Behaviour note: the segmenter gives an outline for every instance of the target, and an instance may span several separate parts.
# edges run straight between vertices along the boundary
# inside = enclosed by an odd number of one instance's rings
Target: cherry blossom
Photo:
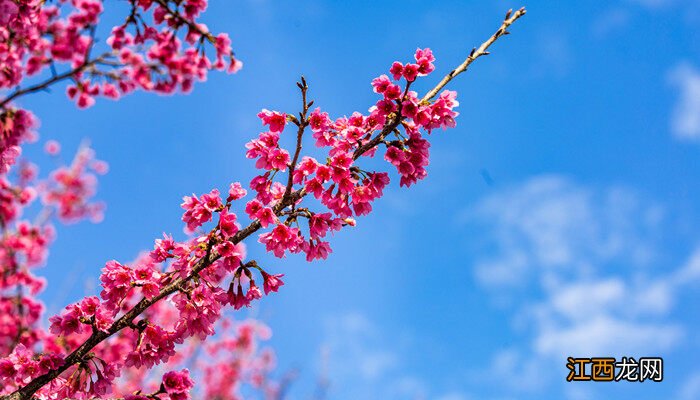
[[[282,290],[284,265],[261,265],[249,258],[246,246],[259,245],[277,258],[300,256],[310,262],[331,257],[335,232],[356,227],[395,177],[400,186],[410,186],[427,177],[430,160],[430,134],[456,125],[456,92],[442,88],[480,55],[495,39],[485,44],[423,97],[412,89],[414,81],[435,71],[435,57],[430,49],[416,49],[413,62],[394,62],[387,72],[370,82],[376,97],[365,109],[334,118],[308,100],[309,89],[304,77],[298,84],[302,100],[300,113],[263,109],[258,115],[265,130],[245,145],[245,157],[253,161],[258,174],[249,181],[250,194],[239,181],[230,183],[224,200],[218,188],[182,198],[184,234],[163,233],[150,250],[129,261],[108,260],[100,271],[100,292],[84,297],[48,318],[49,330],[42,329],[43,305],[36,297],[46,283],[32,271],[43,264],[55,232],[54,222],[100,221],[105,207],[94,200],[98,176],[109,169],[88,146],[81,146],[70,164],[58,167],[44,179],[38,179],[37,168],[21,157],[21,147],[37,139],[38,122],[33,114],[14,105],[18,98],[70,79],[66,94],[80,108],[90,107],[100,96],[115,99],[139,89],[164,94],[192,91],[195,81],[203,81],[211,69],[235,72],[242,65],[233,55],[229,34],[212,34],[199,19],[208,6],[206,0],[128,0],[131,12],[122,24],[112,28],[104,50],[93,39],[104,7],[100,0],[59,0],[55,5],[31,0],[0,0],[0,88],[10,92],[0,103],[0,266],[0,395],[13,399],[106,398],[181,400],[193,397],[239,399],[241,386],[248,385],[267,394],[279,393],[279,387],[268,376],[275,366],[273,353],[256,345],[270,337],[269,329],[255,321],[234,322],[232,314]],[[302,140],[309,129],[316,146],[310,154],[302,154]],[[22,218],[36,198],[41,200],[40,210],[32,222]],[[499,38],[524,11],[508,15],[494,38]],[[45,143],[47,154],[56,156],[61,149],[57,142]],[[35,86],[20,85],[29,77],[48,77]],[[205,46],[214,48],[214,59],[206,57]]]

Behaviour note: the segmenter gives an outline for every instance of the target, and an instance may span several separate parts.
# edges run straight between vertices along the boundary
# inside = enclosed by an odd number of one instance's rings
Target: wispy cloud
[[[681,63],[672,69],[669,73],[669,82],[677,89],[678,95],[677,100],[672,112],[671,121],[671,128],[672,132],[678,139],[700,141],[700,71],[688,63]]]
[[[658,9],[670,6],[679,3],[679,0],[628,0],[628,2],[652,9]]]
[[[627,9],[619,8],[615,8],[604,12],[595,18],[591,26],[591,32],[593,36],[600,39],[606,37],[611,33],[625,27],[630,23],[631,17],[630,13]]]
[[[398,357],[394,350],[385,348],[381,334],[369,320],[362,314],[353,312],[330,318],[326,324],[327,333],[325,345],[330,353],[330,373],[343,376],[355,375],[363,381],[371,381],[383,377],[386,373],[397,365]]]
[[[653,256],[647,237],[653,232],[663,215],[663,209],[658,206],[641,206],[637,198],[627,191],[615,188],[604,192],[595,192],[582,186],[576,185],[561,176],[542,176],[531,180],[523,185],[509,189],[483,200],[477,204],[471,217],[485,222],[485,228],[490,230],[498,251],[480,259],[476,266],[477,277],[482,283],[493,286],[508,284],[519,286],[526,284],[532,279],[542,277],[550,280],[566,274],[585,275],[597,263],[619,259],[632,266],[649,264]]]
[[[536,59],[532,66],[532,76],[537,78],[546,77],[550,79],[554,77],[561,79],[568,75],[574,63],[575,57],[568,36],[563,32],[556,30],[543,30],[539,35],[534,42],[535,47],[534,52]]]
[[[685,382],[681,387],[679,391],[678,398],[680,400],[694,400],[700,398],[700,372],[695,372],[688,377]]]
[[[403,355],[415,348],[412,338],[405,333],[388,332],[363,314],[356,312],[348,312],[333,316],[326,321],[326,337],[324,347],[327,356],[328,370],[323,372],[330,380],[329,398],[340,399],[391,399],[414,400],[432,399],[451,400],[468,400],[472,398],[460,391],[445,391],[434,382],[430,382],[419,375],[413,374]]]
[[[681,322],[672,319],[671,314],[680,292],[700,280],[700,252],[692,255],[686,264],[674,269],[657,268],[659,245],[655,233],[664,222],[664,210],[659,205],[643,200],[632,191],[616,187],[597,189],[577,184],[563,176],[539,176],[485,198],[477,204],[470,218],[482,222],[491,239],[485,247],[494,249],[475,263],[475,277],[496,300],[508,295],[518,300],[503,303],[512,313],[515,342],[521,344],[511,349],[498,351],[493,356],[490,369],[502,376],[519,376],[525,378],[511,382],[514,390],[538,390],[550,382],[560,382],[562,377],[551,372],[561,370],[566,356],[616,356],[646,354],[661,354],[682,344],[686,330]]]

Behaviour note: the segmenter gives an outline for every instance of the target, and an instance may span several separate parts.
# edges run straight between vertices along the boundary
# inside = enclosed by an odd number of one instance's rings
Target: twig
[[[302,81],[297,83],[302,95],[302,112],[299,113],[300,120],[295,122],[298,126],[295,151],[293,158],[289,167],[289,175],[287,185],[282,199],[284,200],[289,197],[293,188],[293,177],[294,173],[302,147],[302,138],[306,128],[308,125],[308,119],[307,117],[308,111],[313,102],[307,103],[307,96],[308,86],[304,77],[302,75],[301,80]]]
[[[513,14],[511,9],[508,11],[502,24],[496,32],[486,41],[477,48],[473,49],[470,54],[463,63],[449,73],[432,89],[423,97],[421,101],[424,102],[428,101],[437,95],[437,93],[453,79],[458,75],[467,70],[471,63],[479,57],[490,54],[487,50],[496,40],[502,36],[509,34],[507,28],[526,13],[526,8],[521,8]]]
[[[73,69],[58,75],[54,73],[52,77],[40,83],[33,86],[30,86],[24,89],[18,89],[4,99],[0,103],[0,108],[5,108],[8,103],[17,98],[24,95],[44,90],[50,86],[60,81],[71,78],[82,72],[89,67],[106,59],[112,53],[104,53],[96,58],[84,62],[80,65]]]
[[[1,400],[29,400],[42,387],[79,362],[96,346],[111,336],[127,327],[133,326],[133,321],[148,308],[162,299],[176,292],[203,270],[218,260],[221,256],[213,249],[211,241],[207,244],[207,253],[194,265],[190,274],[184,278],[179,276],[162,288],[158,295],[150,299],[144,298],[112,324],[106,331],[95,331],[76,349],[64,359],[64,363],[59,367],[35,378],[23,387],[8,395],[0,397]],[[469,56],[465,62],[450,73],[437,85],[427,93],[424,99],[429,100],[457,75],[465,70],[479,56],[486,54],[485,50],[500,37],[506,34],[506,28],[525,13],[524,8],[519,10],[511,17],[509,11],[504,22],[496,33]],[[357,159],[383,141],[386,136],[399,126],[402,120],[402,115],[398,114],[388,121],[380,133],[368,142],[358,148],[353,155],[353,159]],[[306,189],[302,188],[289,193],[272,209],[277,216],[281,216],[286,208],[294,204],[307,194]],[[246,227],[238,231],[234,236],[229,239],[233,244],[237,244],[246,239],[261,228],[260,220],[255,220]]]

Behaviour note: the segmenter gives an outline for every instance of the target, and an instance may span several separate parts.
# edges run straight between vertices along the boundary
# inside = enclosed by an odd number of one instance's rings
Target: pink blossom
[[[389,100],[396,100],[400,97],[402,92],[400,87],[398,85],[392,84],[387,87],[387,88],[384,93],[385,98]]]
[[[403,73],[403,77],[409,82],[411,82],[415,80],[418,75],[420,67],[418,64],[414,64],[408,63],[404,66]]]
[[[321,112],[319,106],[309,115],[309,126],[313,132],[322,132],[327,130],[330,126],[331,122],[327,112]]]
[[[277,149],[272,149],[268,155],[268,161],[270,166],[281,171],[285,171],[289,162],[290,162],[290,157],[287,151],[282,149],[276,148]]]
[[[264,108],[257,116],[262,120],[263,124],[268,126],[271,132],[275,133],[279,133],[283,131],[285,126],[287,122],[286,115],[275,111],[270,111]]]
[[[184,369],[180,371],[170,371],[163,375],[163,386],[167,394],[174,400],[184,400],[190,398],[189,391],[194,387],[194,382],[189,375],[189,370]]]
[[[262,297],[262,294],[258,287],[256,286],[254,281],[250,281],[250,286],[246,294],[246,300],[250,302],[251,301],[259,299]]]
[[[283,224],[279,224],[271,231],[260,235],[259,241],[264,244],[265,244],[267,251],[273,252],[276,257],[284,257],[286,250],[296,254],[301,250],[300,246],[303,241],[297,228],[291,228]]]
[[[400,80],[404,73],[404,67],[402,63],[395,61],[392,65],[389,72],[393,75],[394,80]]]
[[[247,195],[247,191],[241,186],[240,182],[235,182],[230,184],[229,195],[227,199],[227,202],[238,200],[246,196]]]
[[[257,212],[256,216],[260,222],[263,228],[267,228],[268,225],[276,223],[277,219],[272,209],[268,207],[264,207]]]
[[[219,210],[222,206],[222,205],[218,190],[214,189],[210,193],[202,195],[200,200],[196,195],[182,197],[184,198],[181,207],[186,210],[182,217],[182,219],[187,225],[188,230],[193,231],[206,222],[210,221],[212,217],[212,212]]]
[[[424,49],[417,49],[414,56],[416,61],[419,66],[418,73],[419,71],[419,76],[424,76],[434,71],[435,67],[432,63],[435,59],[432,52],[428,47]]]
[[[54,140],[50,140],[45,143],[44,149],[47,153],[51,155],[55,155],[59,153],[61,148],[59,143]]]
[[[384,93],[391,84],[391,82],[388,76],[386,75],[381,75],[373,80],[372,83],[375,93],[379,93],[380,94]]]
[[[285,274],[277,274],[273,275],[269,274],[264,271],[261,271],[264,281],[264,291],[266,295],[272,292],[277,292],[279,288],[285,284],[281,279]]]
[[[238,227],[236,223],[237,217],[235,213],[229,213],[228,209],[224,208],[220,213],[219,225],[219,229],[221,233],[224,238],[230,238],[238,232]]]

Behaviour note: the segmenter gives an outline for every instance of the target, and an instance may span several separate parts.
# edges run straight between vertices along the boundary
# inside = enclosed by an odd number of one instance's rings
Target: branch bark
[[[63,366],[35,378],[26,385],[9,395],[3,396],[0,400],[29,400],[42,387],[57,377],[72,366],[80,362],[94,347],[126,327],[132,326],[134,319],[155,303],[179,290],[186,283],[221,257],[210,245],[206,256],[202,258],[197,262],[188,276],[184,278],[178,277],[164,287],[158,295],[151,299],[144,298],[111,325],[106,332],[96,331],[81,345],[65,358]],[[507,34],[506,29],[514,22],[525,14],[525,9],[521,8],[513,15],[510,10],[500,28],[485,42],[478,49],[474,50],[464,62],[445,76],[440,82],[423,97],[423,101],[429,101],[445,86],[458,75],[466,70],[471,63],[479,57],[486,54],[489,46],[502,36]],[[357,159],[383,142],[384,138],[400,125],[403,118],[399,113],[385,123],[384,127],[376,136],[357,148],[353,155],[353,159]],[[285,192],[286,194],[273,210],[277,216],[281,216],[286,208],[294,204],[307,194],[306,189],[292,190],[292,184],[290,179]],[[250,236],[261,228],[260,222],[256,219],[229,240],[235,244],[239,243]],[[300,149],[301,134],[299,134],[297,149]],[[290,167],[290,176],[294,169]],[[306,111],[306,100],[304,99]]]
[[[56,75],[42,82],[24,89],[18,89],[1,101],[0,102],[0,109],[5,108],[13,100],[19,97],[32,93],[48,89],[51,85],[72,77],[84,71],[88,68],[107,59],[107,57],[111,55],[111,53],[105,53],[95,58],[86,61],[77,67],[58,75]]]
[[[423,102],[428,101],[437,95],[437,93],[453,79],[464,71],[479,57],[490,54],[487,50],[492,44],[502,36],[509,34],[507,30],[515,21],[525,15],[526,10],[523,6],[513,14],[511,9],[508,11],[502,24],[496,32],[487,40],[481,44],[478,48],[474,48],[464,62],[445,76],[441,81],[422,98]]]

